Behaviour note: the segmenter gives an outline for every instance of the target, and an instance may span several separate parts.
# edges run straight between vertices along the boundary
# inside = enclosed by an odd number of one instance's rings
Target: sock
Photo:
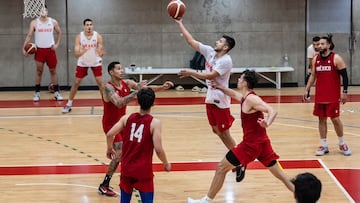
[[[40,92],[40,84],[36,84],[35,87],[35,92]]]
[[[108,175],[106,175],[102,184],[103,185],[108,187],[111,179],[112,177]]]
[[[328,146],[327,141],[327,140],[322,138],[321,141],[321,146],[326,147]]]
[[[68,100],[67,105],[68,106],[72,106],[73,100]]]
[[[338,137],[339,143],[339,145],[341,145],[345,144],[343,137]]]
[[[60,85],[54,85],[54,90],[55,92],[59,92],[60,91],[59,86]]]

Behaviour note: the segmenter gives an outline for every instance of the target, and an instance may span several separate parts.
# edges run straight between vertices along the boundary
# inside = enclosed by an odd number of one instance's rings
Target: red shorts
[[[121,175],[120,180],[120,185],[119,183],[120,188],[126,192],[126,193],[130,193],[132,192],[134,188],[142,192],[154,192],[154,183],[153,178],[146,179],[140,180],[132,177],[128,177]]]
[[[113,143],[120,142],[122,142],[123,141],[121,132],[117,134],[116,133]],[[107,133],[112,127],[113,126],[104,126],[103,124],[103,130],[106,135]]]
[[[209,123],[212,126],[217,126],[219,131],[222,132],[229,129],[232,125],[233,121],[235,120],[233,116],[232,116],[230,112],[230,108],[228,108],[222,109],[213,104],[206,104],[206,110]]]
[[[56,53],[53,49],[49,48],[37,48],[37,50],[35,54],[34,59],[39,62],[46,63],[48,65],[49,69],[55,69],[57,64],[57,60]]]
[[[267,166],[273,161],[278,159],[279,157],[274,151],[269,140],[266,141],[261,143],[248,143],[242,142],[230,150],[235,154],[235,155],[242,165],[246,166],[249,163],[257,159],[265,166]]]
[[[87,76],[88,68],[91,68],[92,71],[94,76],[97,77],[103,76],[102,75],[102,66],[90,67],[85,67],[77,66],[76,69],[75,77],[78,78],[85,78],[83,77]]]
[[[326,103],[328,104],[320,103],[315,103],[314,106],[313,115],[320,117],[327,117],[334,118],[339,117],[340,113],[340,103],[338,102],[334,103]]]

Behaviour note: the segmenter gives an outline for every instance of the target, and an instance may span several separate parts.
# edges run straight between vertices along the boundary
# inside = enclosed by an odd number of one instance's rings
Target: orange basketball
[[[181,19],[183,16],[185,12],[186,8],[185,4],[180,0],[173,0],[168,4],[167,9],[169,16],[175,19]]]
[[[35,44],[33,43],[29,43],[25,45],[24,49],[27,53],[31,55],[32,54],[36,53],[37,49]]]

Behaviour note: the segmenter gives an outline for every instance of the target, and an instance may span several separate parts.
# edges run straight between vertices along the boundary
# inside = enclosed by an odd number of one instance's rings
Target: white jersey
[[[224,87],[228,87],[229,83],[230,76],[232,68],[232,60],[230,55],[226,54],[220,57],[221,58],[216,58],[216,51],[211,47],[207,45],[200,44],[200,52],[206,59],[205,67],[205,71],[209,73],[214,70],[220,75],[213,80]],[[211,87],[211,83],[210,80],[205,80],[208,87],[207,95],[206,96],[205,103],[217,105],[219,108],[230,108],[230,104],[231,98],[223,93],[222,91]]]
[[[98,34],[95,30],[92,35],[91,38],[87,38],[83,32],[80,33],[80,50],[81,52],[84,48],[88,48],[88,50],[81,56],[78,59],[77,65],[83,67],[94,67],[102,65],[102,58],[99,56],[98,55],[96,51],[98,43]]]
[[[51,18],[49,16],[47,22],[42,22],[38,17],[36,20],[35,33],[34,37],[36,46],[40,48],[48,48],[52,47],[55,43],[53,34],[54,28],[53,22]]]

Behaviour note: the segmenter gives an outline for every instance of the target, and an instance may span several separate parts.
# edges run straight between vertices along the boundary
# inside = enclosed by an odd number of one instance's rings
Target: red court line
[[[61,107],[65,105],[67,101],[45,100],[41,100],[38,102],[34,102],[31,100],[4,100],[0,102],[0,108],[20,108],[43,107]],[[185,105],[204,104],[205,97],[178,97],[174,98],[156,98],[155,105]],[[302,103],[301,96],[293,95],[287,95],[285,96],[261,96],[265,102],[272,103]],[[76,99],[73,104],[75,108],[76,107],[101,106],[103,105],[101,99]],[[348,95],[348,102],[360,102],[360,95]],[[129,105],[136,105],[136,101],[132,101]],[[239,103],[239,102],[232,100],[232,104]]]
[[[105,173],[107,170],[107,165],[58,165],[54,166],[6,166],[0,167],[0,176],[17,175],[38,175],[61,174],[82,174],[101,173]],[[194,171],[211,170],[215,170],[219,162],[188,162],[186,163],[172,163],[172,171]],[[321,164],[316,160],[285,160],[280,162],[284,169],[314,168],[322,168]],[[256,161],[249,164],[247,168],[251,170],[256,169],[266,169],[261,163]],[[155,163],[153,167],[154,172],[164,171],[163,164]]]
[[[360,169],[329,169],[343,186],[344,188],[350,195],[354,200],[356,202],[360,202]]]

